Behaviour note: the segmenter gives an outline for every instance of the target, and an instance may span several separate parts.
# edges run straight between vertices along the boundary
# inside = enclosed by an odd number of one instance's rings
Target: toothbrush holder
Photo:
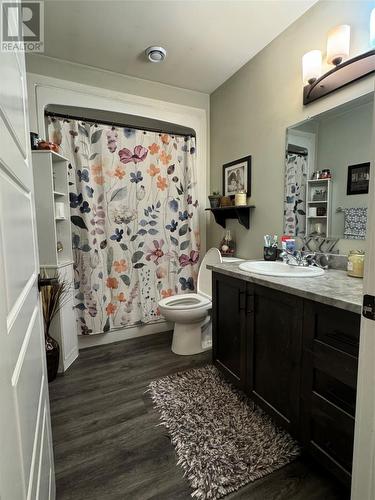
[[[276,247],[264,247],[264,260],[267,261],[276,261],[278,256],[278,248]]]

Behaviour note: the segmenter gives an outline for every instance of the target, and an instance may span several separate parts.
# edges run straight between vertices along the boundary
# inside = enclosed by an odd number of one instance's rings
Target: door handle
[[[247,314],[251,314],[254,313],[254,295],[252,294],[247,294],[247,311],[246,309]]]
[[[239,311],[242,311],[246,309],[246,296],[245,291],[240,291],[239,294]]]
[[[40,291],[42,287],[51,286],[58,284],[59,282],[57,277],[52,277],[50,278],[46,277],[42,277],[39,273],[38,278],[38,290]]]

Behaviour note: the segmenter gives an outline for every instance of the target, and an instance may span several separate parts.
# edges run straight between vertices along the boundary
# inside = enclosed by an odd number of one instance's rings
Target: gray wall
[[[344,215],[335,213],[335,209],[339,206],[347,208],[368,206],[368,194],[346,196],[348,165],[356,164],[371,161],[371,146],[373,105],[370,103],[349,111],[336,117],[321,120],[318,134],[317,163],[318,169],[331,168],[333,174],[332,205],[332,235],[338,236],[343,234],[344,220]],[[364,243],[359,241],[355,246],[363,247]],[[348,243],[352,248],[354,243]]]
[[[352,56],[369,49],[369,16],[373,5],[369,2],[345,1],[320,1],[312,8],[220,87],[211,96],[211,190],[221,190],[222,164],[250,154],[253,158],[252,189],[252,201],[256,205],[251,222],[251,229],[247,230],[235,222],[229,221],[228,226],[233,232],[237,240],[238,256],[255,258],[262,257],[263,234],[273,232],[280,234],[283,226],[283,177],[286,128],[301,121],[373,90],[374,86],[374,77],[368,77],[306,107],[302,106],[302,89],[301,60],[304,53],[313,49],[321,49],[324,55],[328,30],[339,24],[349,23],[352,29],[351,50]],[[208,231],[209,244],[218,245],[223,231],[213,220],[212,216]]]

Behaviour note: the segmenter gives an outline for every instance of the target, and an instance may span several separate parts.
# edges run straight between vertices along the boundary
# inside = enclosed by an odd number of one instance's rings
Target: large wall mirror
[[[372,158],[373,110],[373,94],[371,94],[316,116],[304,122],[292,126],[287,129],[285,168],[284,227],[285,234],[302,238],[309,237],[338,238],[340,253],[346,253],[348,249],[365,247],[367,216],[370,162]]]

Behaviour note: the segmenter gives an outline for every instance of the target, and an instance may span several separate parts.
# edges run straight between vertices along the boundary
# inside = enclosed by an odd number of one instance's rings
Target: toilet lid
[[[207,265],[214,265],[218,264],[222,262],[222,258],[220,253],[217,248],[212,248],[208,250],[201,263],[198,275],[197,285],[197,289],[198,293],[202,293],[206,295],[211,298],[212,296],[212,270],[207,269]]]

